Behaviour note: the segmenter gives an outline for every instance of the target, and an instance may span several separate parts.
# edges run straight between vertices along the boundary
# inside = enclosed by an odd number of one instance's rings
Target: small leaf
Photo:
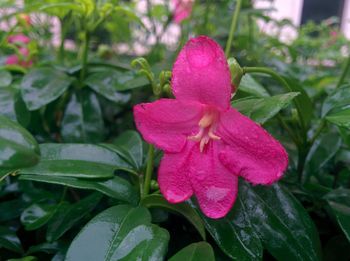
[[[63,94],[68,88],[72,82],[73,79],[68,76],[64,73],[60,71],[49,68],[42,68],[38,69],[34,69],[24,76],[22,80],[21,86],[21,90],[23,99],[27,106],[29,110],[33,111],[38,109],[55,100]]]
[[[350,103],[350,85],[345,85],[338,89],[338,88],[333,91],[333,93],[326,98],[322,106],[322,111],[321,116],[324,117],[329,114],[332,110],[338,110],[345,106],[349,105]]]
[[[5,88],[0,88],[0,113],[14,121],[16,121],[22,125],[22,126],[26,126],[28,125],[30,120],[30,116],[29,112],[20,95],[20,91],[12,87],[7,87]]]
[[[203,239],[204,241],[206,238],[205,229],[202,221],[200,217],[190,206],[185,203],[173,204],[168,203],[164,198],[163,196],[154,194],[146,197],[142,199],[141,204],[146,207],[149,208],[161,208],[167,210],[171,212],[174,212],[184,216],[197,230]]]
[[[211,245],[206,242],[200,242],[198,243],[193,243],[179,251],[179,252],[169,259],[169,261],[204,261],[202,260],[209,261],[215,261],[215,258],[213,250],[211,246]]]
[[[338,134],[334,133],[329,133],[320,137],[313,145],[310,150],[306,160],[306,165],[304,169],[303,176],[303,181],[307,181],[313,175],[318,174],[320,169],[324,167],[327,162],[337,153],[340,148],[341,144],[341,138]]]
[[[23,249],[22,248],[21,243],[15,232],[8,228],[9,227],[0,226],[0,248],[2,248],[2,247],[17,253],[23,253]]]
[[[23,211],[21,215],[21,223],[24,225],[26,230],[33,230],[37,229],[41,227],[47,223],[54,213],[56,208],[54,205],[43,204],[39,203],[34,203]]]
[[[102,146],[116,153],[126,160],[137,170],[141,168],[143,164],[143,145],[142,140],[139,134],[135,131],[128,130],[124,132],[115,139],[112,144],[102,144]]]
[[[103,121],[102,114],[99,102],[95,94],[91,92],[85,92],[72,95],[64,113],[64,116],[62,122],[61,131],[62,137],[65,142],[73,142],[77,143],[82,142],[91,142],[95,143],[103,140],[104,134],[104,125]]]
[[[106,261],[117,260],[163,260],[166,252],[169,239],[169,235],[167,231],[155,225],[151,224],[151,216],[147,209],[142,207],[133,208],[126,205],[118,205],[110,208],[102,212],[92,219],[80,232],[75,238],[69,248],[66,257],[66,261],[75,260],[81,260],[90,261],[102,260]]]
[[[121,72],[113,70],[104,71],[92,74],[85,80],[85,84],[102,96],[111,101],[120,104],[124,104],[130,100],[131,94],[127,93],[119,92],[123,85],[127,85],[129,81],[133,80],[134,76],[129,72]]]
[[[232,106],[242,113],[249,117],[255,121],[262,124],[273,117],[281,110],[288,106],[292,101],[299,93],[294,92],[290,92],[285,94],[277,95],[271,97],[257,98],[245,98],[233,101]]]
[[[328,121],[340,127],[344,127],[345,128],[350,129],[350,108],[345,108],[345,109],[338,111],[334,112],[330,112],[326,118]]]
[[[0,88],[2,87],[6,87],[10,85],[12,81],[12,77],[11,73],[5,70],[0,70]]]
[[[268,97],[269,95],[265,88],[256,81],[251,75],[247,74],[246,74],[242,77],[238,90],[239,90],[257,97]]]
[[[102,198],[101,194],[92,194],[74,204],[68,205],[64,204],[58,207],[57,211],[54,216],[49,222],[46,236],[47,240],[51,242],[56,240],[60,238],[64,233],[70,229],[82,219],[82,218],[93,210]]]
[[[5,117],[0,115],[0,168],[16,169],[20,168],[34,165],[38,162],[40,153],[39,148],[37,143],[30,133],[18,124],[12,121]]]
[[[139,197],[138,193],[130,183],[124,179],[119,177],[115,177],[104,181],[100,181],[74,178],[70,177],[55,176],[25,175],[20,176],[20,180],[28,180],[53,184],[64,185],[70,187],[81,189],[93,190],[98,191],[110,197],[133,205],[137,205],[139,201]]]

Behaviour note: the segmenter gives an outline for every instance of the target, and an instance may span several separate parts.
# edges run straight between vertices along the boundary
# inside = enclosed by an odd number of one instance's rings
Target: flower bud
[[[243,75],[243,70],[235,58],[232,57],[227,60],[227,61],[229,65],[231,76],[232,92],[235,92],[236,90],[239,86],[241,79]]]

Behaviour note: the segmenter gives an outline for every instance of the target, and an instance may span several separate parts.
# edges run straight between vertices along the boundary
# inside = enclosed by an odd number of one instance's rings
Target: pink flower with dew
[[[180,23],[184,20],[189,17],[192,11],[192,7],[194,3],[194,0],[173,0],[174,10],[174,21],[179,24]]]
[[[26,48],[20,48],[19,51],[23,57],[20,57],[17,55],[16,54],[8,56],[5,63],[7,65],[17,65],[21,66],[25,68],[32,66],[32,60],[28,60],[29,52],[30,51]]]
[[[239,175],[254,184],[262,184],[269,185],[281,178],[288,165],[288,156],[282,145],[260,126],[230,106],[231,90],[231,77],[228,65],[222,48],[213,40],[205,36],[200,36],[190,40],[182,49],[173,67],[171,88],[176,99],[161,99],[151,103],[145,103],[134,106],[134,112],[135,122],[144,139],[164,151],[164,156],[161,161],[159,169],[158,180],[162,194],[170,203],[177,203],[187,200],[194,194],[204,214],[211,218],[220,218],[226,215],[233,205],[237,195]]]
[[[23,34],[15,34],[17,35],[12,35],[7,38],[9,39],[7,39],[9,43],[14,44],[28,44],[30,42],[30,38]]]

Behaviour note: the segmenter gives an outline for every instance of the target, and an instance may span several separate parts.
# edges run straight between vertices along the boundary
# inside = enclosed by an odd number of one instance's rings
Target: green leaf
[[[324,167],[327,162],[337,153],[340,148],[342,143],[341,138],[337,133],[328,133],[328,134],[321,136],[313,145],[310,150],[306,160],[306,165],[304,169],[303,176],[303,181],[307,181],[313,175],[317,175],[320,169]]]
[[[211,246],[211,245],[206,242],[199,242],[197,243],[193,243],[179,251],[179,252],[169,259],[169,261],[204,261],[202,260],[209,261],[215,261],[215,258],[213,250]]]
[[[238,90],[241,91],[242,91],[248,94],[259,97],[268,97],[269,95],[265,88],[256,81],[251,75],[247,74],[246,74],[242,77]]]
[[[310,122],[313,117],[314,111],[314,106],[309,96],[302,85],[298,79],[285,77],[284,79],[286,80],[294,92],[296,92],[301,93],[295,99],[295,103],[298,104],[301,109],[300,113],[301,112],[305,126],[308,126]]]
[[[141,204],[142,205],[148,208],[161,208],[181,215],[185,217],[197,230],[201,236],[204,241],[206,239],[205,228],[202,221],[200,217],[190,206],[185,203],[173,204],[168,203],[164,198],[164,196],[152,194],[154,195],[149,195],[146,197],[142,199]]]
[[[0,248],[5,248],[14,252],[19,253],[23,253],[23,249],[22,248],[21,243],[15,232],[7,227],[3,226],[0,226]]]
[[[128,84],[128,82],[134,79],[134,76],[129,72],[121,72],[113,70],[104,71],[92,74],[85,80],[85,84],[102,96],[111,101],[120,104],[124,104],[130,100],[131,94],[129,93],[124,93],[120,92],[121,86]]]
[[[346,85],[339,88],[335,89],[331,95],[327,96],[323,103],[322,108],[321,116],[324,117],[329,114],[332,110],[338,110],[345,106],[349,105],[350,103],[350,85]]]
[[[101,194],[95,194],[95,193],[89,196],[88,196],[74,204],[63,204],[59,206],[53,218],[49,221],[47,230],[46,239],[51,242],[58,239],[66,232],[79,222],[83,217],[91,212],[96,206],[102,198]]]
[[[281,110],[287,107],[292,101],[299,93],[294,92],[290,92],[285,94],[277,95],[271,97],[257,98],[245,98],[233,101],[232,106],[242,113],[249,117],[255,121],[262,124],[273,117]]]
[[[59,97],[66,91],[71,84],[74,78],[71,78],[64,73],[60,71],[50,68],[41,68],[39,69],[34,69],[24,76],[21,83],[21,90],[23,99],[27,106],[29,110],[33,111],[38,109],[57,99]]]
[[[82,93],[74,94],[71,97],[66,108],[62,122],[61,131],[62,137],[65,142],[72,142],[76,143],[81,142],[90,142],[94,143],[99,142],[103,140],[104,134],[104,125],[103,121],[102,114],[99,102],[96,96],[93,92],[87,92],[83,91]]]
[[[18,124],[12,121],[5,117],[0,115],[0,168],[16,169],[20,168],[34,165],[38,162],[40,153],[39,148],[37,143],[30,133]]]
[[[217,220],[206,217],[199,208],[198,205],[191,202],[192,207],[196,209],[201,216],[207,229],[224,253],[234,260],[261,260],[263,248],[259,238],[255,231],[245,208],[245,203],[241,197],[241,195],[239,195],[232,210],[231,210],[227,216]]]
[[[83,178],[113,178],[115,169],[122,169],[127,168],[130,166],[115,153],[98,145],[80,144],[41,144],[40,147],[42,152],[42,156],[40,161],[37,165],[30,168],[20,169],[19,174],[30,174],[56,176],[72,177]]]
[[[42,203],[34,203],[23,211],[21,215],[21,222],[25,227],[26,230],[34,230],[39,228],[46,224],[55,212],[56,206]]]
[[[11,259],[13,258],[6,260],[9,261],[37,261],[38,259],[36,257],[32,256],[26,256],[26,257]]]
[[[100,145],[116,153],[128,162],[137,170],[141,168],[143,164],[143,145],[142,140],[139,134],[135,131],[128,130],[124,132],[115,139],[112,144],[102,144]]]
[[[139,201],[139,197],[138,193],[130,183],[124,179],[119,177],[115,177],[104,181],[100,181],[83,179],[74,178],[70,177],[54,176],[25,175],[24,175],[20,176],[20,180],[28,180],[53,184],[64,185],[70,187],[81,189],[93,190],[98,191],[110,197],[133,205],[137,205]]]
[[[345,128],[350,129],[350,108],[348,108],[335,112],[330,112],[326,118],[328,121],[340,127],[344,127]]]
[[[37,245],[32,246],[31,245],[26,253],[27,255],[39,252],[41,252],[49,254],[53,254],[60,250],[61,249],[65,246],[58,242],[48,243],[49,242],[45,242]]]
[[[320,253],[320,243],[317,231],[314,224],[301,204],[290,194],[277,184],[269,187],[263,187],[261,186],[253,187],[242,182],[239,191],[243,195],[242,199],[244,203],[247,214],[256,232],[259,236],[265,248],[278,260],[311,260],[321,260]]]
[[[24,103],[20,94],[19,90],[16,89],[11,87],[7,87],[5,88],[0,88],[0,113],[5,116],[11,119],[11,120],[19,122],[21,125],[26,126],[28,125],[30,119],[30,115]]]
[[[6,87],[10,85],[12,81],[12,77],[11,73],[5,70],[0,70],[0,88],[2,87]]]
[[[334,190],[329,193],[324,197],[327,201],[334,215],[339,226],[342,230],[349,241],[350,243],[350,190],[348,189],[341,188]]]
[[[74,239],[69,248],[66,256],[66,260],[81,260],[90,261],[102,260],[106,261],[115,260],[163,260],[166,252],[169,239],[169,235],[167,231],[155,225],[151,224],[151,216],[149,212],[146,208],[140,207],[135,208],[125,205],[120,205],[109,208],[92,219],[80,232]]]

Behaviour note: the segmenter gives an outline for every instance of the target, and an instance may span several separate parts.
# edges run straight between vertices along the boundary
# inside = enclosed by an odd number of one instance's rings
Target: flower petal
[[[215,41],[205,36],[199,36],[188,41],[179,54],[172,71],[172,90],[176,98],[180,100],[194,100],[204,104],[214,105],[222,109],[228,109],[231,95],[231,77],[229,69],[223,50]]]
[[[178,203],[184,201],[188,199],[192,196],[193,192],[190,181],[188,177],[188,162],[189,150],[187,145],[182,152],[178,153],[165,153],[165,154],[161,161],[158,173],[158,182],[162,193],[167,200],[172,203]]]
[[[232,207],[237,195],[238,187],[238,177],[230,173],[221,163],[218,159],[218,155],[220,143],[221,142],[218,141],[214,142],[210,142],[202,153],[200,152],[198,144],[193,148],[188,163],[189,171],[189,175],[194,192],[200,207],[204,214],[209,217],[215,219],[223,217],[227,214]]]
[[[202,115],[203,106],[197,103],[191,102],[184,103],[173,99],[161,99],[151,103],[147,103],[139,104],[134,107],[134,116],[137,129],[139,130],[146,141],[167,152],[180,152],[183,148],[187,141],[187,137],[197,129],[198,129],[198,123]]]
[[[234,109],[231,109],[221,115],[219,124],[216,132],[226,144],[225,148],[219,153],[219,160],[231,171],[235,174],[243,177],[250,182],[254,184],[271,184],[281,178],[288,165],[288,156],[282,145],[276,140],[264,129],[247,117],[241,114]]]

